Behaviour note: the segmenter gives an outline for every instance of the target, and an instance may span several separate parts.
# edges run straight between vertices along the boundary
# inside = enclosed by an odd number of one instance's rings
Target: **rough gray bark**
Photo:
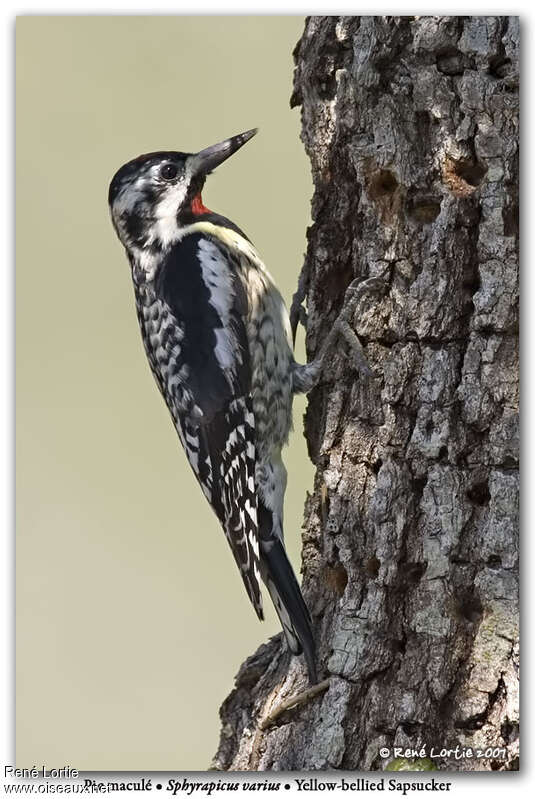
[[[377,377],[363,381],[350,367],[343,343],[333,358],[333,371],[310,396],[305,426],[310,455],[317,468],[314,494],[306,502],[303,547],[304,592],[314,618],[322,677],[331,677],[328,690],[267,724],[269,711],[307,685],[302,665],[290,658],[278,635],[241,666],[235,689],[221,708],[222,732],[215,767],[233,770],[383,769],[380,747],[506,747],[506,756],[471,760],[440,757],[434,764],[449,770],[518,769],[517,638],[517,528],[518,454],[517,418],[518,112],[518,18],[488,17],[319,17],[309,19],[296,51],[294,104],[302,107],[302,137],[312,165],[315,188],[304,273],[308,309],[307,350],[312,358],[343,305],[346,289],[355,278],[380,277],[381,285],[360,299],[352,321]]]

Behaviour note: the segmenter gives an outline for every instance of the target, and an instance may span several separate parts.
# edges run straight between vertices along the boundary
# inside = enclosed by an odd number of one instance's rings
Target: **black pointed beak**
[[[191,157],[191,164],[194,175],[207,175],[239,149],[257,133],[258,129],[255,128],[227,139],[221,142],[206,148]]]

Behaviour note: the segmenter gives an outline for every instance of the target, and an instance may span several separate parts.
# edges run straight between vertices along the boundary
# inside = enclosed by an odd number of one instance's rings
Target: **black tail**
[[[272,537],[267,541],[261,541],[261,547],[263,566],[266,573],[263,577],[282,625],[289,647],[294,654],[304,653],[309,675],[310,684],[317,684],[317,677],[315,657],[315,646],[309,613],[301,593],[299,585],[285,551],[284,546],[280,539]]]

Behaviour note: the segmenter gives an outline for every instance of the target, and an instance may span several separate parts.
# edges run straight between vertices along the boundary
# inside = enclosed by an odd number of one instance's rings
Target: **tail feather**
[[[302,595],[299,585],[285,551],[282,541],[277,538],[272,538],[268,541],[261,542],[262,558],[266,573],[264,579],[283,628],[290,649],[295,655],[303,652],[308,669],[310,684],[317,684],[317,677],[315,657],[315,646],[310,616]]]

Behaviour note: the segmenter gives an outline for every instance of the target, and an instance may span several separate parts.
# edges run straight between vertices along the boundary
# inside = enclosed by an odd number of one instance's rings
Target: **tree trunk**
[[[518,769],[517,532],[518,456],[517,416],[518,114],[518,19],[514,17],[354,17],[309,17],[297,50],[293,104],[302,106],[302,138],[311,161],[315,187],[308,250],[302,276],[308,308],[307,352],[312,359],[344,304],[349,283],[375,276],[379,282],[357,301],[352,321],[376,378],[363,378],[352,368],[349,347],[341,340],[324,383],[310,394],[305,424],[309,453],[316,467],[315,492],[306,502],[303,547],[304,592],[314,620],[321,677],[331,677],[327,690],[270,720],[267,716],[286,698],[307,686],[302,665],[288,654],[280,635],[264,645],[240,668],[235,689],[221,708],[222,734],[214,766],[227,770],[384,769],[394,756],[393,747],[438,751],[458,745],[483,750],[484,758],[431,757],[436,767],[451,770]]]

